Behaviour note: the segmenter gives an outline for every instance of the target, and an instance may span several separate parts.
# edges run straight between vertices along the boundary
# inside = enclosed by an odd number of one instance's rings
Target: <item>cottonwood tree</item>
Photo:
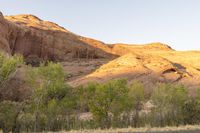
[[[126,80],[112,80],[112,81],[102,84],[100,84],[96,85],[93,96],[92,97],[89,102],[89,108],[93,115],[95,120],[99,123],[102,128],[107,128],[111,126],[111,123],[114,127],[115,126],[118,124],[116,123],[120,117],[120,114],[124,111],[125,111],[128,106],[128,91],[127,84]],[[113,123],[112,123],[111,122],[111,118],[112,120]]]
[[[129,98],[130,98],[129,102],[130,102],[132,106],[131,113],[134,113],[132,120],[133,120],[131,123],[132,126],[137,127],[139,126],[139,113],[142,109],[142,105],[145,99],[144,92],[144,87],[141,82],[138,81],[134,81],[129,88]]]
[[[75,105],[75,100],[72,100],[71,89],[72,91],[71,87],[66,84],[65,83],[65,74],[60,64],[58,63],[54,63],[50,62],[45,65],[44,64],[37,68],[31,68],[29,72],[29,82],[34,89],[32,100],[33,107],[35,119],[35,131],[44,130],[41,128],[39,128],[40,115],[42,114],[45,117],[46,121],[46,126],[47,130],[55,130],[60,127],[55,127],[58,116],[63,115],[70,115],[70,113],[69,113]],[[65,101],[66,103],[62,102]],[[68,102],[71,101],[73,102]]]
[[[197,89],[196,94],[196,96],[188,98],[188,99],[184,104],[183,109],[182,107],[183,113],[183,120],[184,124],[199,124],[200,122],[200,89]]]
[[[182,107],[187,99],[188,94],[185,87],[180,85],[163,84],[159,84],[157,88],[155,88],[152,94],[151,99],[154,106],[153,110],[152,111],[153,115],[153,119],[156,121],[151,120],[153,123],[153,125],[157,126],[176,125],[181,124],[183,117]]]
[[[9,133],[11,131],[14,133],[18,133],[19,131],[19,123],[17,123],[17,119],[19,114],[21,110],[21,105],[19,103],[15,102],[8,101],[4,101],[0,103],[0,127],[2,128],[3,132],[4,133]]]
[[[186,101],[182,109],[183,111],[183,122],[185,125],[190,124],[190,125],[195,124],[199,124],[200,122],[200,101],[194,98],[190,98],[190,99]]]

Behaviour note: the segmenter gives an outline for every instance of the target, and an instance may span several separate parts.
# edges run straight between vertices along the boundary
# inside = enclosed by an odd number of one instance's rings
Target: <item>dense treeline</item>
[[[157,84],[150,96],[145,94],[143,85],[140,82],[136,81],[129,85],[125,79],[112,80],[106,83],[98,84],[100,83],[90,83],[86,86],[81,86],[74,88],[71,87],[65,83],[65,79],[66,75],[63,70],[60,64],[50,62],[41,65],[40,67],[36,67],[26,66],[27,72],[27,82],[32,89],[32,94],[30,98],[23,101],[24,102],[9,101],[0,98],[0,127],[4,133],[13,132],[13,133],[38,131],[54,131],[76,129],[91,128],[130,127],[157,126],[161,127],[164,126],[175,126],[189,124],[200,124],[200,91],[198,90],[195,97],[189,97],[188,95],[187,88],[181,85],[163,84]],[[23,64],[23,59],[19,56],[10,57],[0,54],[0,88],[7,82],[10,76],[14,73],[18,66]]]

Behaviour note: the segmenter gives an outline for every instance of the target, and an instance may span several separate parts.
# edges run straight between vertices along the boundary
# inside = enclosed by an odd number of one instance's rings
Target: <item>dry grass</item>
[[[128,128],[121,128],[111,129],[107,129],[101,130],[102,129],[97,129],[91,130],[93,129],[87,130],[75,130],[67,131],[51,132],[42,132],[45,133],[200,133],[200,125],[186,125],[188,126],[171,127],[155,128],[157,127],[151,128],[152,127],[135,128],[130,127]],[[2,131],[0,131],[0,133],[2,133]]]
[[[132,127],[128,128],[114,129],[109,129],[103,130],[99,129],[91,130],[79,130],[65,131],[61,131],[56,133],[200,133],[200,125],[188,125],[186,126],[172,127],[156,128],[147,127],[141,128],[130,128]],[[54,133],[52,132],[47,132],[50,133]]]

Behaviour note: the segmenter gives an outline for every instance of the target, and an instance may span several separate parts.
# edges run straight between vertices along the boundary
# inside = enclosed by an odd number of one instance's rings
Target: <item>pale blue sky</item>
[[[45,20],[52,21],[77,34],[97,39],[109,43],[121,43],[119,42],[137,44],[155,42],[162,42],[167,44],[178,50],[185,50],[187,49],[200,50],[200,0],[1,0],[0,5],[0,11],[2,11],[4,15],[27,14],[33,14]]]

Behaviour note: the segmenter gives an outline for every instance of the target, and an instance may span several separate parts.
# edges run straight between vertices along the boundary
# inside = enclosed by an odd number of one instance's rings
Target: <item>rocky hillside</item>
[[[120,78],[127,78],[130,82],[134,80],[141,80],[147,89],[153,88],[154,85],[159,82],[166,82],[183,84],[193,89],[200,85],[200,51],[176,51],[167,45],[160,43],[152,43],[143,45],[111,44],[106,44],[100,41],[84,37],[77,35],[54,23],[42,20],[32,15],[28,15],[6,16],[0,15],[0,49],[10,54],[20,53],[24,56],[27,62],[33,64],[43,60],[47,60],[60,61],[62,64],[65,71],[69,74],[65,81],[74,86],[85,84],[92,81],[103,82],[111,79]]]
[[[134,80],[139,80],[145,85],[147,90],[152,90],[156,83],[168,83],[183,84],[190,88],[191,91],[200,85],[200,76],[199,65],[197,61],[200,57],[200,52],[194,52],[179,53],[174,51],[168,52],[161,54],[157,56],[153,54],[140,54],[130,53],[122,56],[103,65],[99,68],[93,72],[84,76],[71,81],[69,82],[74,86],[87,83],[92,81],[99,82],[104,82],[116,78],[126,78],[130,83]],[[196,63],[191,64],[196,59]],[[188,55],[194,55],[191,57]]]
[[[81,37],[70,32],[54,23],[42,20],[32,15],[27,15],[7,16],[4,18],[2,14],[0,17],[0,45],[1,49],[11,54],[19,53],[24,55],[25,58],[29,61],[36,62],[42,60],[47,60],[60,61],[69,60],[73,58],[85,58],[89,59],[100,58],[111,58],[115,57],[110,51],[110,47],[101,42],[92,39],[86,38]]]

